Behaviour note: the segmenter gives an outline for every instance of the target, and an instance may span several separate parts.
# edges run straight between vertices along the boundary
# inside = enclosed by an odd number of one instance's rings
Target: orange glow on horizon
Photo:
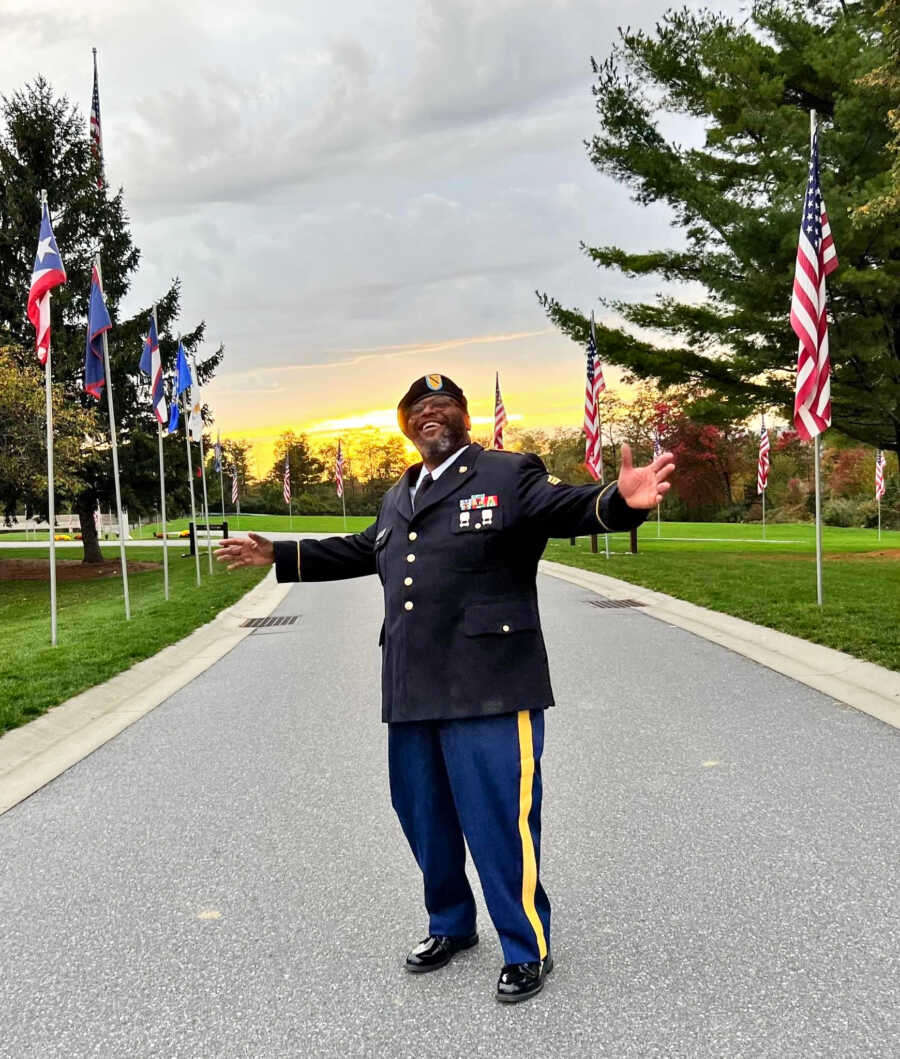
[[[261,423],[252,421],[240,428],[223,433],[223,440],[231,439],[248,441],[253,445],[252,464],[257,477],[264,477],[273,464],[275,446],[279,437],[287,431],[305,435],[315,451],[340,439],[371,432],[402,437],[397,421],[395,408],[382,409],[353,410],[341,417],[300,422]],[[521,431],[569,428],[581,429],[583,418],[583,401],[572,400],[570,393],[557,392],[551,387],[525,395],[503,396],[510,428]],[[471,436],[483,438],[493,432],[493,406],[486,401],[470,402]],[[403,439],[412,463],[416,458],[415,450],[410,441]]]
[[[307,435],[314,448],[336,443],[339,436],[376,430],[397,437],[396,403],[415,377],[435,370],[459,382],[467,395],[473,435],[482,439],[492,434],[495,372],[499,370],[501,389],[510,427],[524,431],[565,427],[581,430],[583,419],[584,383],[584,350],[550,330],[473,337],[372,350],[355,350],[351,360],[260,366],[258,370],[222,371],[207,387],[204,395],[215,414],[214,430],[221,426],[223,438],[248,441],[253,447],[251,469],[259,477],[265,476],[273,466],[276,440],[286,431]],[[617,369],[603,365],[609,390],[627,399],[629,391]],[[407,444],[411,462],[416,458],[413,448]]]

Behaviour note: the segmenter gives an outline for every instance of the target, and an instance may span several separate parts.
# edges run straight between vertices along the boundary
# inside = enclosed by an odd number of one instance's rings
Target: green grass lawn
[[[229,526],[229,533],[245,533],[249,531],[263,533],[268,532],[325,533],[344,533],[344,522],[342,516],[303,516],[295,515],[292,520],[286,515],[241,515],[238,519],[232,512],[225,516]],[[347,532],[357,532],[365,529],[375,521],[375,516],[348,516],[346,522]],[[188,528],[189,519],[178,519],[167,521],[167,531],[171,533]],[[161,528],[157,523],[143,527],[143,534],[148,537]],[[211,523],[220,524],[221,515],[214,515],[211,511]],[[202,530],[203,524],[201,520],[200,525]]]
[[[839,649],[900,671],[900,559],[877,553],[900,549],[900,532],[883,532],[880,545],[874,530],[824,528],[824,609],[816,605],[814,530],[810,524],[769,525],[764,543],[759,525],[661,523],[659,539],[655,519],[640,528],[638,556],[628,554],[628,535],[611,535],[611,556],[591,553],[589,539],[580,537],[574,549],[567,541],[551,541],[545,558],[603,573]],[[162,569],[129,575],[133,621],[125,623],[120,579],[112,577],[90,582],[59,582],[57,648],[49,645],[49,585],[38,581],[0,581],[0,624],[5,638],[0,663],[0,732],[20,724],[187,635],[236,600],[263,577],[265,570],[239,570],[229,574],[217,563],[210,577],[203,562],[203,584],[197,589],[193,561],[181,557],[181,549],[170,547],[170,602],[163,600]],[[294,517],[294,532],[343,532],[342,517]],[[288,516],[241,516],[241,530],[289,530]],[[0,559],[47,557],[46,549],[3,548]],[[131,560],[161,562],[161,549],[144,547],[129,549]],[[350,531],[366,528],[370,518],[347,518]],[[80,558],[79,549],[59,549],[58,559]],[[114,558],[118,549],[106,547],[107,556]]]
[[[216,562],[211,576],[206,562],[201,564],[202,584],[197,588],[194,562],[169,547],[170,601],[164,599],[162,565],[156,570],[129,573],[131,621],[125,622],[121,578],[110,577],[87,582],[58,582],[58,646],[50,646],[49,582],[0,579],[0,627],[3,631],[3,649],[0,655],[0,732],[22,724],[81,691],[103,681],[183,637],[244,595],[268,572],[261,567],[228,572]],[[128,560],[162,563],[162,548],[128,548]],[[48,557],[47,549],[2,549],[0,563],[13,557],[31,560]],[[79,557],[81,552],[66,549],[56,552],[59,560]],[[108,558],[118,558],[118,549],[106,549]]]
[[[900,665],[900,559],[877,554],[900,549],[900,531],[883,532],[880,544],[875,530],[823,528],[823,608],[816,604],[814,526],[806,524],[769,525],[765,544],[758,525],[661,523],[659,540],[655,520],[645,523],[639,533],[639,553],[628,555],[628,535],[611,535],[611,558],[606,560],[601,536],[598,555],[591,554],[589,538],[579,538],[574,548],[566,541],[551,541],[544,558],[605,574],[853,654],[897,671]]]
[[[307,533],[331,532],[344,533],[344,522],[342,516],[294,516],[292,521],[288,515],[265,515],[243,514],[238,518],[232,513],[228,513],[225,518],[229,525],[229,532],[245,533],[251,531],[262,533],[268,531]],[[31,531],[27,534],[23,531],[0,533],[0,542],[48,541],[48,531]],[[364,529],[374,521],[374,516],[347,516],[347,532],[356,532]],[[140,529],[134,528],[132,532],[133,539],[151,539],[154,532],[160,531],[160,524],[144,524]],[[188,528],[189,518],[167,520],[167,531],[171,534]],[[221,513],[210,511],[210,524],[221,524]],[[201,530],[204,523],[200,520]]]

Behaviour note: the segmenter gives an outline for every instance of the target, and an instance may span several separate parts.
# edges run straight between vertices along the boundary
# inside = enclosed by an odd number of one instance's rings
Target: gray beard
[[[428,441],[421,440],[417,447],[424,460],[438,465],[453,453],[467,444],[468,436],[466,432],[455,432],[449,426],[445,426],[438,436]]]

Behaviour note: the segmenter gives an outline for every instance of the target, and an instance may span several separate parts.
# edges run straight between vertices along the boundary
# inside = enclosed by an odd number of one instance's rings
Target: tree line
[[[622,441],[628,441],[639,460],[652,460],[655,440],[676,455],[679,471],[661,512],[663,520],[749,522],[762,520],[762,500],[757,491],[759,421],[713,424],[690,417],[696,395],[688,388],[675,387],[665,390],[630,377],[619,391],[608,390],[600,396],[605,478],[609,482],[617,476]],[[335,442],[320,444],[303,433],[288,430],[278,437],[270,470],[259,478],[253,472],[252,444],[244,440],[224,442],[228,463],[240,469],[242,510],[273,514],[288,513],[282,493],[285,457],[288,453],[294,515],[339,515],[343,509],[334,487]],[[832,430],[823,451],[824,518],[827,524],[842,526],[875,526],[878,517],[874,492],[874,450]],[[398,435],[373,429],[350,431],[344,441],[344,484],[348,515],[374,516],[385,493],[416,458]],[[800,440],[794,430],[783,424],[769,426],[770,467],[766,497],[768,522],[810,521],[814,511],[814,472],[811,447]],[[575,484],[593,482],[584,465],[585,439],[579,427],[531,430],[507,426],[504,437],[507,450],[537,452],[553,475]],[[900,529],[900,490],[895,457],[889,457],[881,524]],[[210,487],[211,509],[217,510],[221,496],[217,479]],[[225,478],[226,509],[231,511],[230,479]],[[489,435],[474,435],[472,439],[490,448]]]

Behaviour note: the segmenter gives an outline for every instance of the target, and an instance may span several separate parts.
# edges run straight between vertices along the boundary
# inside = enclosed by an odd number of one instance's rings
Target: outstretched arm
[[[337,536],[321,540],[290,540],[273,542],[255,533],[249,533],[248,537],[224,539],[217,550],[217,559],[228,563],[228,570],[243,566],[260,566],[275,563],[277,580],[283,582],[335,580],[374,574],[376,569],[374,555],[375,523],[363,532],[347,536]]]
[[[671,453],[664,453],[646,467],[634,468],[630,447],[623,443],[620,478],[604,487],[593,485],[574,486],[563,483],[550,474],[538,456],[529,455],[519,485],[521,503],[527,518],[535,518],[549,537],[575,536],[592,533],[627,531],[640,525],[670,487],[668,479],[674,468],[674,458]]]

